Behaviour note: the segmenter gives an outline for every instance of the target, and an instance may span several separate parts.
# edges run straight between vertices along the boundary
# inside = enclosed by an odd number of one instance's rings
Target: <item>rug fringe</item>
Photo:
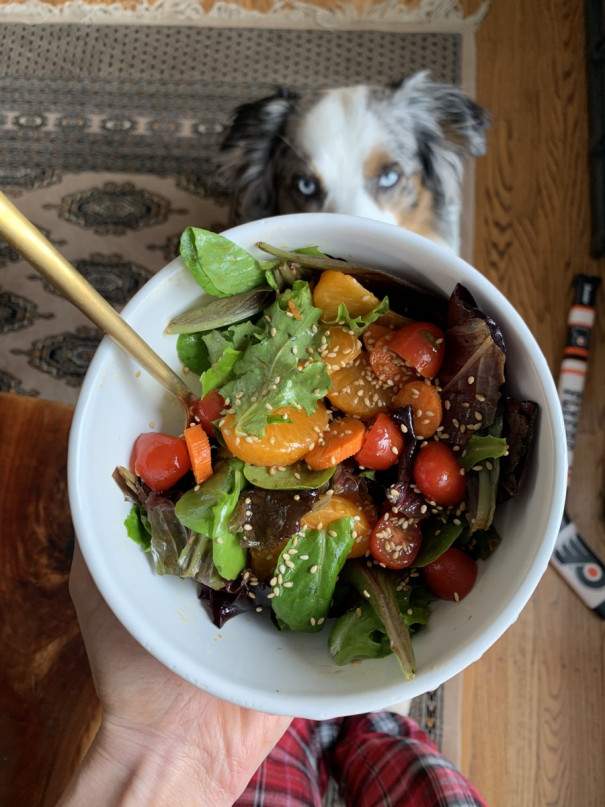
[[[344,0],[338,0],[329,8],[323,8],[303,0],[275,0],[266,12],[241,7],[235,2],[219,0],[207,12],[200,4],[185,0],[158,0],[151,5],[148,0],[137,0],[126,9],[119,1],[108,4],[92,4],[86,0],[71,0],[55,5],[42,0],[26,0],[22,2],[0,3],[0,9],[5,22],[36,23],[42,22],[112,24],[120,23],[161,25],[190,24],[208,25],[278,27],[292,26],[318,28],[346,28],[389,24],[408,27],[420,26],[434,30],[456,27],[477,29],[488,10],[490,0],[485,0],[475,13],[465,16],[460,0],[423,0],[412,8],[397,0],[388,0],[360,7]]]

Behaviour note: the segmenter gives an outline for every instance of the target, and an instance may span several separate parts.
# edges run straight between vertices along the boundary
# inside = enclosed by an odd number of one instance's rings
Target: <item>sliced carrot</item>
[[[348,558],[361,557],[368,551],[371,533],[376,520],[376,515],[363,507],[360,502],[346,496],[335,494],[320,501],[315,509],[306,514],[301,520],[301,527],[306,527],[312,529],[325,529],[332,521],[349,516],[354,519],[354,533],[355,541],[348,555]]]
[[[392,407],[404,407],[410,405],[413,411],[413,424],[416,437],[425,439],[433,435],[441,423],[442,417],[442,404],[440,394],[436,386],[420,379],[410,381],[403,385],[392,401]]]
[[[201,424],[195,424],[185,429],[184,436],[190,458],[196,484],[200,484],[211,476],[213,472],[211,458],[211,449],[208,436]]]
[[[321,439],[318,443],[304,458],[311,469],[317,471],[333,467],[357,453],[363,444],[365,435],[365,426],[359,419],[346,416],[343,418],[334,420],[323,434]]]

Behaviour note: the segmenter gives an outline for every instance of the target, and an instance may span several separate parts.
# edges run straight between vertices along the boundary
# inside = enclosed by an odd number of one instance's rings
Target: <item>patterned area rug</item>
[[[190,224],[220,231],[228,221],[229,191],[215,175],[215,155],[222,133],[235,105],[270,92],[277,83],[300,89],[363,82],[387,82],[428,67],[434,79],[463,84],[465,58],[462,32],[375,30],[324,30],[183,26],[28,24],[13,22],[0,28],[0,187],[118,310],[156,272],[175,256],[180,232]],[[101,334],[0,239],[0,389],[73,404]],[[412,715],[440,747],[444,747],[444,687],[412,702]],[[449,757],[456,757],[450,743]]]

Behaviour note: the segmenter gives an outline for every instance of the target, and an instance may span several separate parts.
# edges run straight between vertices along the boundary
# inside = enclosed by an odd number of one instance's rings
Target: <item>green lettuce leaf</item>
[[[312,471],[305,462],[299,462],[282,469],[248,465],[244,466],[244,475],[250,484],[266,490],[303,490],[320,488],[330,480],[336,469],[332,467],[321,471]]]
[[[423,523],[422,530],[422,543],[419,551],[414,561],[414,566],[421,567],[428,565],[438,559],[446,550],[450,548],[459,537],[463,531],[463,527],[462,523],[458,524],[451,522],[444,523],[439,519],[429,519]]]
[[[298,280],[292,288],[285,291],[267,310],[253,341],[233,367],[231,380],[219,389],[223,397],[239,403],[234,408],[235,428],[238,433],[261,436],[274,411],[280,407],[296,407],[310,414],[317,409],[317,400],[324,397],[331,385],[327,368],[319,355],[322,337],[321,329],[316,326],[322,311],[313,306],[309,284]],[[297,316],[292,315],[292,308],[297,312]]]
[[[389,655],[393,652],[389,636],[382,620],[372,606],[369,599],[361,595],[358,605],[335,620],[328,641],[328,647],[337,665],[345,665],[356,659],[379,658]],[[412,634],[428,623],[430,604],[435,598],[419,582],[396,589],[397,606],[402,617]]]
[[[152,537],[145,509],[140,505],[134,504],[124,522],[128,537],[140,546],[146,551],[150,549]]]
[[[398,584],[397,578],[390,572],[375,565],[371,567],[361,561],[349,561],[343,573],[343,581],[352,584],[357,590],[372,606],[379,617],[388,635],[391,649],[396,656],[406,679],[412,679],[415,674],[415,658],[410,635],[410,631],[399,605],[397,588]]]
[[[217,570],[225,580],[234,580],[245,567],[247,555],[245,549],[241,546],[238,535],[231,530],[229,525],[242,490],[246,483],[243,473],[243,463],[234,457],[217,464],[214,474],[202,484],[186,492],[176,504],[175,513],[180,523],[197,533],[212,540],[212,558]]]
[[[337,665],[345,665],[356,659],[369,658],[382,658],[392,653],[388,636],[381,620],[371,606],[367,603],[360,603],[359,607],[342,615],[333,623],[328,642],[328,647]]]
[[[181,363],[197,376],[199,376],[211,366],[208,349],[203,339],[201,334],[194,333],[192,334],[180,334],[177,339],[177,354]]]
[[[292,630],[303,632],[317,632],[322,630],[330,605],[337,579],[355,539],[353,535],[354,522],[350,516],[331,522],[326,529],[305,531],[292,537],[281,554],[276,568],[277,584],[273,591],[272,608],[278,620]]]
[[[366,328],[370,324],[384,314],[389,310],[389,302],[388,297],[384,297],[382,301],[371,311],[366,314],[355,317],[351,317],[344,303],[340,303],[336,318],[333,322],[327,323],[329,325],[343,325],[353,331],[356,336],[359,336]]]
[[[181,235],[180,248],[181,255],[196,282],[209,294],[218,297],[225,297],[248,291],[266,283],[265,273],[268,267],[268,262],[259,262],[246,250],[219,234],[189,226]]]

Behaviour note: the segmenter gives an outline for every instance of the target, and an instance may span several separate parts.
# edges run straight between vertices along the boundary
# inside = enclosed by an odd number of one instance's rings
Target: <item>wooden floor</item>
[[[587,103],[584,52],[583,3],[579,0],[494,0],[477,36],[478,56],[477,97],[493,114],[488,156],[479,161],[477,175],[475,264],[511,299],[529,324],[556,374],[562,352],[573,274],[580,271],[605,277],[605,261],[590,260]],[[462,733],[462,768],[484,795],[490,807],[603,807],[605,800],[605,623],[589,611],[551,568],[517,622],[485,656],[463,674]],[[605,415],[605,296],[602,289],[599,300],[601,316],[593,336],[590,366],[569,500],[570,511],[588,542],[605,558],[604,501]]]
[[[478,57],[477,97],[493,114],[488,154],[478,162],[476,184],[475,264],[505,293],[521,313],[538,340],[555,375],[562,355],[573,276],[577,271],[605,276],[605,261],[592,261],[589,254],[588,138],[582,0],[493,0],[477,35]],[[551,568],[517,622],[483,658],[463,673],[462,728],[462,767],[492,807],[600,807],[605,804],[605,623],[587,609]],[[596,326],[569,503],[570,513],[591,545],[605,558],[604,502],[605,412],[605,293],[600,294],[601,319]],[[28,757],[18,775],[30,781],[37,771],[52,771],[37,786],[37,804],[51,804],[51,794],[59,792],[68,767],[73,766],[90,737],[82,735],[78,744],[66,749],[60,737],[45,746],[54,759]],[[70,559],[62,543],[68,534],[57,513],[33,513],[58,531],[53,581],[64,586]],[[31,706],[31,725],[40,709],[32,681],[19,674],[20,647],[15,645],[13,678],[2,681],[3,689],[19,685]],[[61,667],[85,663],[79,635],[69,636],[56,651]],[[57,422],[45,423],[44,436],[66,435],[71,413],[62,412]],[[7,509],[16,493],[16,477],[7,473],[0,496]],[[0,750],[17,743],[36,747],[29,737],[9,737],[0,730]],[[92,702],[89,692],[72,693],[73,715]],[[56,481],[33,472],[22,482],[40,489]],[[36,534],[24,536],[23,565],[30,568],[25,547],[35,550]],[[28,589],[24,582],[20,603],[4,603],[4,607],[28,608]],[[14,512],[15,525],[27,522],[28,514]],[[465,0],[465,7],[475,11],[481,0]],[[47,730],[50,721],[41,714],[39,730]],[[48,589],[48,613],[52,615],[53,592]],[[27,585],[37,586],[37,572],[27,579]],[[49,659],[40,651],[41,671]],[[8,569],[17,580],[25,571]],[[87,720],[95,722],[94,708]],[[5,792],[15,792],[15,781]],[[64,688],[64,676],[55,683]]]

